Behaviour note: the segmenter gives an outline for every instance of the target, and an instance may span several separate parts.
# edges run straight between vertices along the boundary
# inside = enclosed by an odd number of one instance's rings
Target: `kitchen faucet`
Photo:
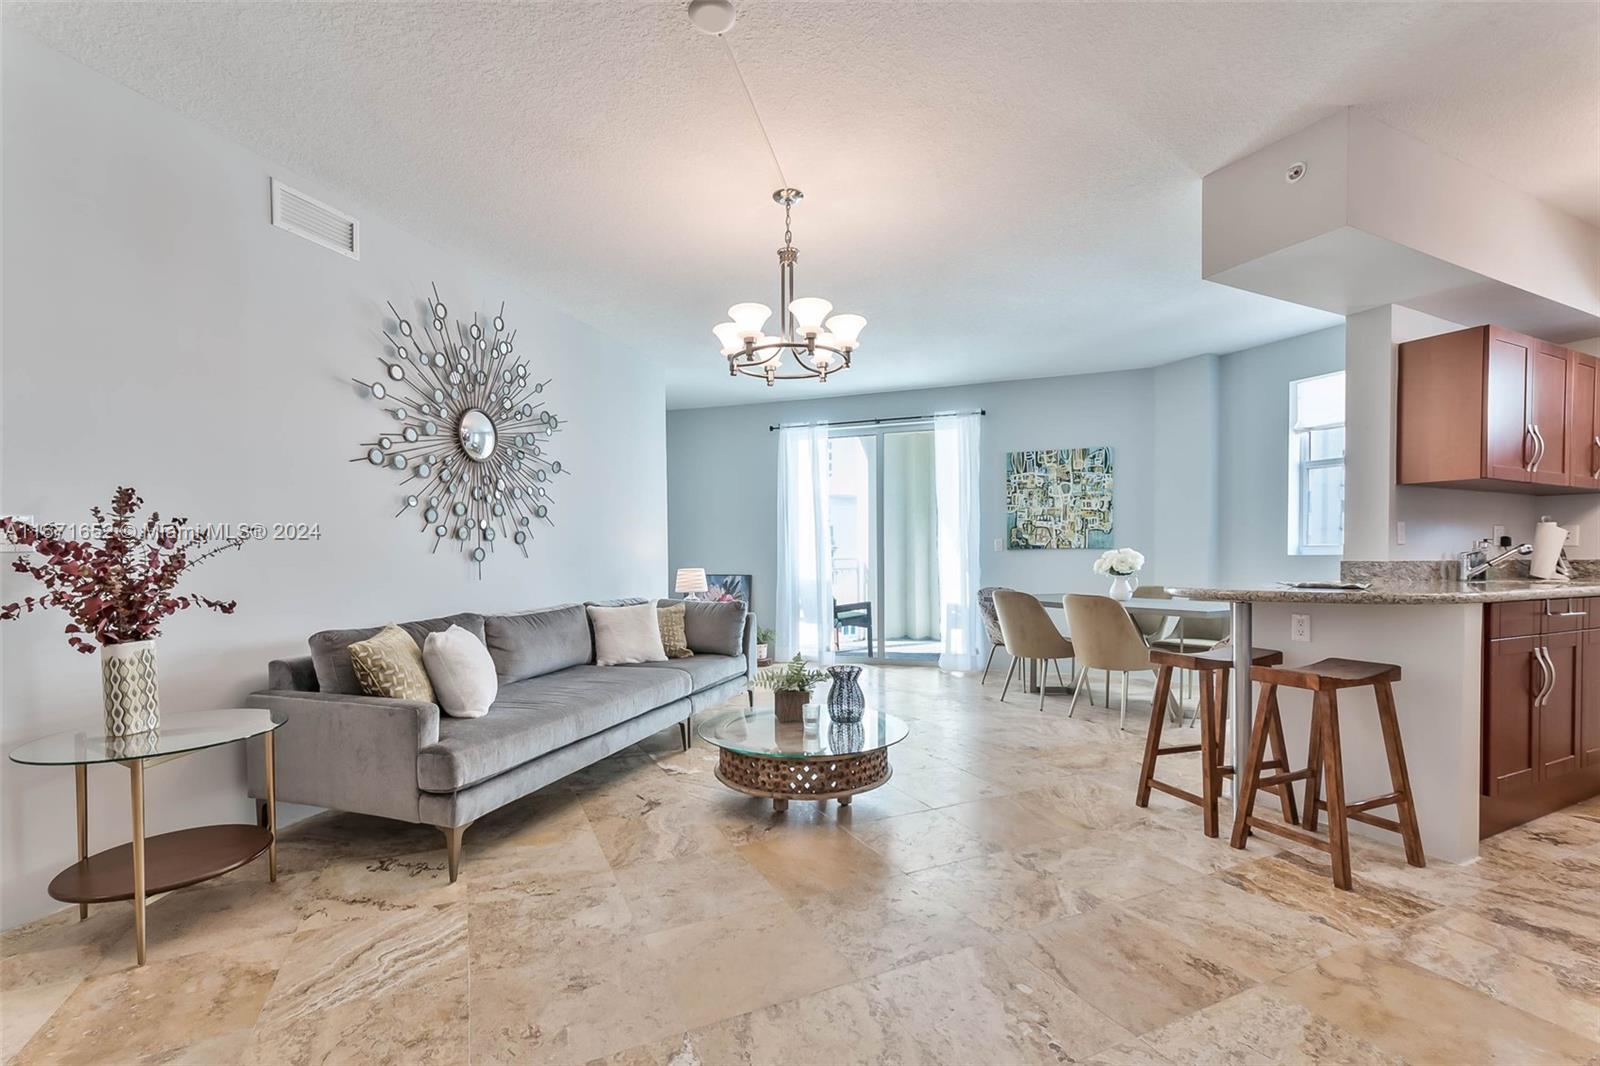
[[[1490,540],[1486,538],[1477,542],[1472,550],[1458,554],[1460,581],[1483,581],[1490,570],[1500,563],[1514,556],[1530,556],[1533,550],[1532,545],[1525,543],[1512,547],[1510,537],[1502,537],[1499,545],[1502,551],[1491,557],[1489,553],[1493,546]]]

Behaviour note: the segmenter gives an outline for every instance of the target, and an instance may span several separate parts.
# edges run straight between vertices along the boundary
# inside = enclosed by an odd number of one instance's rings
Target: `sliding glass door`
[[[840,429],[830,436],[830,529],[832,541],[834,614],[833,645],[840,658],[892,661],[937,660],[942,642],[935,499],[934,435],[930,427]]]

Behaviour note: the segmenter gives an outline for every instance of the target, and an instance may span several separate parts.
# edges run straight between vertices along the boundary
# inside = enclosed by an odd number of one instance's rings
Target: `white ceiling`
[[[1597,225],[1600,221],[1600,4],[1392,3],[1141,4],[745,2],[731,39],[791,182],[808,194],[796,211],[799,289],[870,318],[855,369],[824,386],[831,391],[866,391],[1142,366],[1267,342],[1339,321],[1333,316],[1200,280],[1200,177],[1349,104]],[[768,197],[779,181],[720,44],[692,30],[679,3],[5,4],[5,18],[93,68],[216,129],[439,243],[468,249],[664,367],[674,408],[816,395],[818,384],[730,381],[708,328],[738,299],[775,303],[781,212]]]

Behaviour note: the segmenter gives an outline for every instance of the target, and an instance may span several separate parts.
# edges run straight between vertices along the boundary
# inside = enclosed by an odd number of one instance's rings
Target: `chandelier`
[[[833,304],[819,297],[794,297],[794,267],[799,251],[793,246],[790,219],[792,206],[804,196],[797,188],[783,188],[773,192],[773,199],[785,208],[784,246],[778,250],[779,278],[780,333],[774,336],[763,331],[773,311],[764,304],[750,302],[734,304],[727,312],[730,320],[713,327],[729,366],[730,376],[745,375],[764,379],[770,387],[778,380],[814,378],[825,382],[830,374],[848,368],[866,319],[857,314],[830,315]],[[785,355],[792,361],[793,369],[786,368]]]
[[[768,132],[726,37],[737,17],[731,0],[691,0],[686,11],[696,29],[721,39],[757,125],[762,134],[782,186],[771,195],[774,201],[783,206],[785,215],[784,246],[777,251],[779,263],[779,332],[775,335],[764,332],[773,310],[760,302],[737,303],[728,309],[729,320],[713,327],[731,376],[743,375],[764,379],[770,388],[778,380],[813,378],[825,382],[829,375],[848,368],[866,319],[856,314],[831,315],[833,304],[818,297],[795,297],[794,266],[799,254],[792,242],[791,211],[804,194],[789,185]]]

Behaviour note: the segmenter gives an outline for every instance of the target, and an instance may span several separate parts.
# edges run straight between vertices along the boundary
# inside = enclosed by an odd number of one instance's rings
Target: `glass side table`
[[[146,963],[145,897],[208,880],[249,863],[265,852],[268,856],[269,879],[276,882],[274,732],[280,726],[264,708],[232,708],[163,716],[159,730],[125,737],[111,737],[79,731],[57,733],[28,743],[10,753],[10,760],[21,765],[73,766],[76,780],[77,862],[61,871],[47,887],[51,898],[79,905],[80,921],[88,916],[88,904],[128,900],[133,901],[137,963]],[[267,798],[262,825],[229,824],[202,826],[146,837],[144,819],[144,772],[146,763],[263,736]],[[91,855],[88,851],[87,769],[91,764],[120,763],[130,771],[132,842]]]

